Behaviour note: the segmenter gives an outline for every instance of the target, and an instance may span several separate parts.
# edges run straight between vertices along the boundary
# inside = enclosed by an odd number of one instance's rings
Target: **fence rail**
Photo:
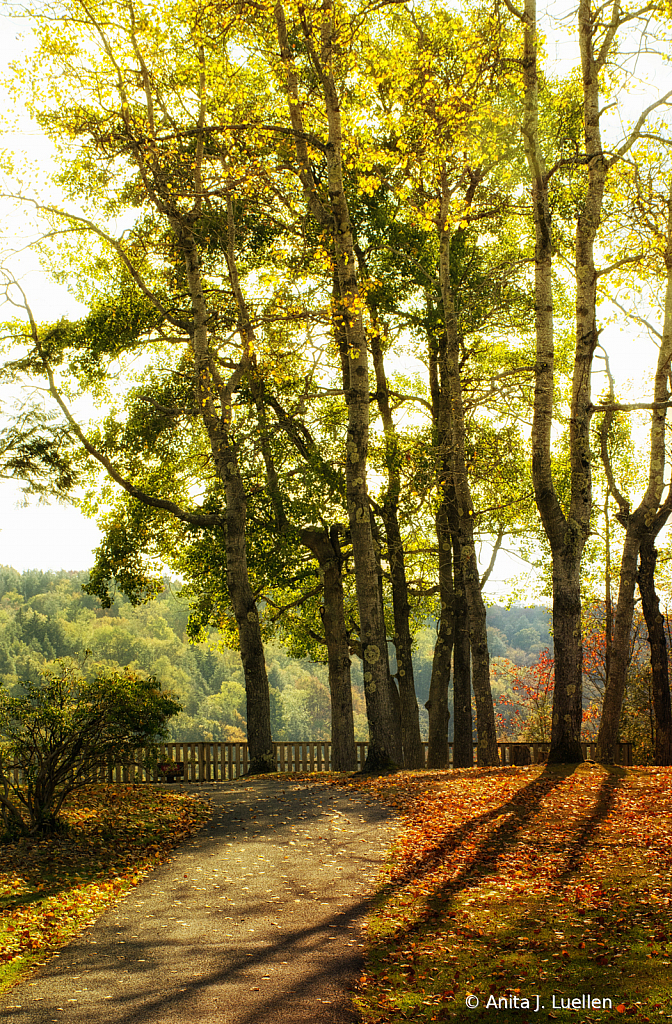
[[[247,742],[227,743],[226,742],[170,742],[159,746],[158,763],[175,762],[183,765],[182,781],[193,783],[233,780],[246,773],[249,767]],[[278,772],[317,772],[331,770],[331,741],[284,741],[273,743]],[[101,769],[90,777],[90,782],[156,782],[165,778],[164,774],[155,768],[148,768],[142,763],[146,752],[139,749],[133,762]],[[499,742],[498,746],[501,765],[540,763],[545,760],[550,748],[548,743]],[[632,743],[619,743],[617,758],[619,764],[632,765]],[[367,742],[356,743],[357,771],[363,767],[368,749]],[[585,758],[595,758],[596,743],[582,743]],[[453,766],[453,744],[449,742],[449,764]],[[20,781],[19,768],[12,771],[15,781]],[[477,764],[477,748],[474,744],[473,762]],[[426,763],[428,746],[426,741],[423,745]]]
[[[172,742],[159,747],[159,763],[171,761],[184,765],[183,782],[210,782],[236,779],[248,771],[249,764],[247,743],[199,742]],[[310,772],[331,770],[331,743],[327,741],[289,741],[273,743],[278,772]],[[501,765],[543,762],[548,754],[551,744],[502,742],[498,744]],[[124,766],[118,765],[99,775],[97,781],[123,782],[156,781],[164,776],[141,765],[142,754],[140,751],[136,763]],[[631,743],[620,743],[618,751],[618,763],[628,765],[632,763]],[[357,770],[363,768],[369,744],[361,742],[356,744]],[[594,758],[596,751],[595,743],[583,743],[584,757]],[[449,758],[452,767],[452,742],[449,746]],[[425,741],[423,745],[426,762],[428,745]],[[474,744],[474,765],[477,760],[477,748]]]

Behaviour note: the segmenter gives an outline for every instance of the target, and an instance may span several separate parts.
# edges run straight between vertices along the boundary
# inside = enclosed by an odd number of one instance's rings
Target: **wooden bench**
[[[171,783],[180,777],[184,777],[185,771],[185,767],[183,762],[163,762],[158,765],[163,780]]]

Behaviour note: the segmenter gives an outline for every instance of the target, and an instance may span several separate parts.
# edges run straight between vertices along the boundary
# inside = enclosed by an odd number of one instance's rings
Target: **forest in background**
[[[37,680],[48,663],[61,658],[85,659],[111,667],[128,666],[157,676],[164,689],[174,692],[185,708],[169,725],[172,740],[246,741],[245,694],[243,671],[239,652],[223,645],[214,629],[206,641],[191,643],[188,636],[189,604],[179,593],[179,585],[165,581],[165,588],[153,601],[134,607],[123,594],[117,594],[111,608],[103,608],[99,600],[82,591],[89,572],[23,572],[0,566],[0,684],[15,692],[21,679]],[[329,739],[331,734],[328,666],[306,659],[291,658],[278,642],[266,645],[274,740]],[[542,652],[551,646],[549,608],[513,606],[509,608],[494,606],[488,609],[489,635],[493,651],[493,694],[496,699],[511,693],[516,668],[534,665]],[[423,739],[427,740],[428,716],[423,704],[428,699],[437,624],[429,619],[418,631],[414,653],[414,668]],[[352,674],[356,740],[368,740],[360,659],[353,658]]]

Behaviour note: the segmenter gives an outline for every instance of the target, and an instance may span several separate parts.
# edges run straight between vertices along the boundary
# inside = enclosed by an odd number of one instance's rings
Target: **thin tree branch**
[[[63,399],[56,385],[52,369],[47,357],[43,350],[39,335],[38,327],[24,291],[17,281],[13,281],[14,286],[23,294],[24,306],[29,320],[32,338],[48,379],[50,393],[60,408],[76,436],[86,451],[104,467],[110,477],[132,497],[151,507],[167,511],[183,522],[202,527],[223,527],[225,523],[224,517],[201,513],[192,513],[165,499],[153,497],[135,486],[118,472],[110,460],[88,440]]]
[[[648,320],[634,313],[623,306],[616,300],[613,297],[609,296],[609,301],[615,305],[627,316],[634,321],[644,326],[654,334],[658,338],[662,341],[662,333],[657,330]]]
[[[499,526],[498,532],[488,567],[482,576],[480,584],[482,589],[484,588],[493,570],[498,553],[501,547],[505,531],[503,526]]]
[[[619,506],[621,520],[630,515],[630,504],[620,490],[616,482],[614,474],[608,447],[608,437],[610,428],[613,421],[613,412],[617,411],[616,404],[612,402],[610,407],[605,408],[605,414],[599,429],[601,457],[607,479],[608,488]],[[602,351],[609,383],[609,396],[613,400],[615,394],[614,381],[611,371],[608,353],[600,343],[599,347]]]
[[[607,163],[610,168],[629,151],[640,136],[640,132],[650,113],[660,106],[666,103],[672,96],[672,90],[669,90],[664,96],[650,104],[640,115],[634,128],[622,145]]]
[[[35,208],[41,212],[51,213],[86,228],[106,242],[117,254],[140,290],[150,301],[166,320],[186,333],[191,334],[191,326],[189,322],[173,316],[163,305],[141,275],[125,252],[123,247],[119,241],[105,232],[92,221],[87,218],[64,211],[54,206],[44,205],[29,197],[19,196],[8,194],[1,194],[0,198],[7,198],[23,202],[32,203]]]

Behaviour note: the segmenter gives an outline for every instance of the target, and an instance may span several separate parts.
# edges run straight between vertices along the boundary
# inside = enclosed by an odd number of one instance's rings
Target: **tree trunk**
[[[338,92],[332,69],[335,24],[332,0],[325,0],[321,8],[320,49],[318,54],[306,22],[304,40],[321,89],[328,128],[328,144],[325,149],[328,198],[324,200],[310,169],[311,163],[306,146],[296,74],[282,4],[277,4],[274,10],[281,55],[287,70],[286,84],[290,118],[294,129],[300,179],[311,213],[321,228],[331,235],[338,286],[334,312],[334,329],[342,334],[348,351],[343,383],[348,411],[346,454],[346,489],[349,521],[355,566],[355,581],[359,613],[366,703],[370,736],[366,765],[367,770],[384,769],[402,762],[401,737],[390,694],[386,631],[378,587],[378,572],[371,528],[367,480],[369,421],[369,383],[367,338],[362,316],[362,297],[359,290],[352,229],[343,180],[342,133]]]
[[[549,762],[583,759],[580,743],[582,716],[582,668],[580,571],[583,552],[589,532],[592,506],[592,484],[590,438],[592,361],[598,338],[596,319],[596,292],[597,276],[594,263],[594,246],[601,215],[607,170],[607,162],[602,152],[599,118],[599,77],[593,51],[593,24],[590,0],[579,0],[579,37],[582,63],[585,149],[592,156],[588,165],[588,189],[577,223],[575,253],[576,299],[576,334],[570,422],[570,446],[571,494],[566,540],[561,548],[554,550],[554,561],[561,563],[564,592],[563,608],[568,619],[562,624],[560,644],[555,632],[557,702],[554,692],[553,721]],[[563,648],[572,637],[571,649]]]
[[[308,528],[299,530],[300,541],[313,555],[319,564],[323,588],[323,601],[321,613],[327,655],[331,704],[331,761],[335,771],[355,770],[357,762],[352,701],[350,652],[345,620],[342,573],[342,561],[339,534],[342,524],[334,524],[328,532]],[[314,455],[312,438],[295,430],[290,419],[276,400],[266,394],[260,377],[255,369],[247,375],[258,412],[260,441],[266,472],[268,491],[274,512],[276,530],[280,535],[290,529],[285,513],[277,472],[270,444],[265,402],[272,405],[285,432],[300,453],[307,459]]]
[[[577,763],[583,761],[583,753],[580,740],[582,688],[581,684],[583,655],[581,639],[582,619],[580,584],[581,554],[584,544],[576,545],[573,549],[573,558],[553,553],[553,615],[555,674],[552,713],[550,763]]]
[[[552,224],[548,196],[548,180],[538,127],[538,53],[536,0],[525,0],[523,73],[525,90],[523,124],[524,148],[530,174],[535,232],[535,320],[536,342],[535,391],[532,433],[532,475],[536,502],[552,554],[553,572],[553,618],[556,666],[549,762],[577,762],[583,759],[580,738],[582,692],[582,665],[580,571],[586,524],[564,515],[553,482],[551,456],[551,435],[553,422],[554,370],[554,343],[552,265],[553,251]],[[590,463],[579,464],[585,486],[583,508],[590,510]],[[575,403],[579,394],[575,372],[572,406],[572,444],[583,436],[577,429]],[[574,476],[577,463],[575,454],[572,458],[572,494],[575,495]]]
[[[469,619],[469,626],[472,660],[472,679],[477,713],[478,765],[499,765],[494,709],[490,681],[485,605],[482,596],[479,571],[474,538],[474,511],[467,471],[465,450],[466,434],[460,368],[460,343],[450,277],[450,203],[444,175],[442,179],[442,199],[439,223],[440,247],[440,281],[446,339],[440,360],[441,388],[449,396],[450,410],[450,448],[452,475],[458,516],[460,549],[460,564],[458,568],[464,583]]]
[[[346,494],[355,568],[355,581],[359,614],[364,674],[364,685],[370,736],[366,764],[368,771],[402,764],[401,736],[390,693],[386,630],[379,588],[378,567],[371,526],[367,479],[369,424],[369,388],[367,340],[362,320],[352,246],[352,234],[340,174],[340,162],[330,159],[330,192],[336,227],[334,235],[336,263],[339,269],[339,299],[336,314],[342,321],[347,342],[348,379],[343,381],[348,411],[348,423],[346,453]],[[338,149],[340,158],[340,132]]]
[[[453,579],[453,564],[449,509],[452,491],[452,473],[450,461],[450,418],[449,403],[441,388],[439,369],[440,347],[428,330],[428,361],[437,485],[437,489],[441,498],[436,517],[440,606],[438,629],[433,659],[429,696],[425,705],[429,716],[429,738],[427,768],[449,768],[448,728],[450,717],[448,698],[454,636],[455,597]]]
[[[447,698],[452,660],[453,664],[453,692],[454,722],[453,767],[472,767],[473,751],[471,698],[471,654],[468,612],[464,583],[461,573],[461,551],[457,525],[458,517],[451,462],[451,414],[449,397],[441,384],[439,368],[440,349],[430,336],[429,355],[429,376],[436,455],[437,486],[442,497],[436,519],[436,529],[439,557],[440,620],[433,663],[429,702],[425,705],[429,712],[429,754],[428,767],[448,767],[448,734],[449,715]]]
[[[454,714],[453,767],[473,767],[473,736],[471,670],[471,649],[469,627],[469,614],[465,596],[464,582],[457,574],[460,561],[458,537],[453,537],[455,582],[454,587],[455,595],[453,670],[453,698]]]
[[[629,503],[617,486],[609,459],[607,437],[614,411],[608,411],[601,426],[601,453],[610,490],[619,504],[621,521],[627,525],[621,565],[619,592],[615,618],[615,628],[604,698],[602,716],[597,745],[597,759],[604,763],[613,763],[616,754],[622,705],[630,659],[630,637],[634,607],[634,598],[638,554],[648,569],[651,565],[650,585],[643,576],[648,601],[656,600],[653,577],[656,556],[654,547],[655,537],[668,519],[670,495],[661,509],[660,502],[665,485],[666,449],[666,405],[670,397],[668,385],[672,358],[672,188],[668,197],[668,214],[665,256],[667,279],[663,329],[654,380],[649,449],[649,477],[647,489],[637,509],[631,513]],[[647,537],[647,554],[640,556],[640,547],[644,542]],[[653,673],[658,694],[661,684],[658,674]],[[610,398],[612,405],[615,398],[612,384]],[[652,645],[652,673],[654,652]],[[656,647],[656,658],[660,650]]]
[[[383,572],[381,558],[382,547],[380,535],[373,510],[370,515],[373,542],[376,560],[378,584],[379,600],[381,609],[384,609]],[[389,668],[389,656],[388,659],[388,671],[387,678],[389,699],[391,703],[395,726],[401,738],[401,706],[399,690]]]
[[[353,355],[347,335],[344,331],[348,356],[344,364],[347,375],[343,382],[348,408],[348,430],[346,450],[346,489],[350,529],[355,565],[355,583],[359,615],[365,698],[369,731],[369,743],[365,768],[370,771],[401,765],[403,760],[398,709],[392,692],[387,649],[387,637],[382,604],[382,584],[373,535],[366,480],[366,466],[368,450],[368,365],[365,339],[357,356]],[[361,387],[362,378],[367,381],[366,390]]]
[[[617,748],[622,705],[631,657],[631,634],[634,604],[641,530],[637,528],[640,520],[631,519],[627,526],[621,563],[619,589],[602,713],[597,743],[597,760],[602,763],[614,763]]]
[[[258,613],[249,579],[246,551],[246,496],[239,470],[235,446],[230,435],[232,394],[250,363],[249,339],[245,322],[239,324],[243,350],[242,362],[223,389],[216,375],[207,331],[208,313],[204,298],[199,253],[191,230],[178,223],[175,230],[184,255],[194,319],[192,343],[198,405],[208,434],[216,470],[225,487],[226,503],[226,570],[227,586],[238,629],[241,655],[246,686],[248,747],[251,774],[274,772],[277,768],[273,748],[270,711],[270,694]],[[236,276],[228,267],[235,288]],[[216,404],[219,398],[222,412]]]
[[[345,622],[340,544],[338,536],[338,527],[331,527],[330,536],[315,530],[303,529],[300,534],[302,542],[313,554],[317,560],[323,577],[324,593],[323,606],[321,613],[328,655],[328,667],[331,704],[331,757],[333,771],[354,771],[357,765],[351,685],[351,663]]]
[[[644,615],[647,627],[651,656],[652,687],[655,722],[655,765],[672,766],[672,705],[670,691],[668,653],[663,616],[659,607],[659,599],[655,587],[655,569],[657,554],[654,544],[654,537],[647,533],[641,544],[638,581]]]
[[[437,513],[436,530],[439,549],[439,566],[440,612],[436,643],[434,652],[428,701],[425,705],[429,715],[429,736],[427,768],[449,768],[448,728],[450,717],[448,706],[448,695],[454,634],[454,599],[451,539],[446,508],[446,498],[444,497]]]
[[[251,774],[272,772],[277,768],[273,748],[270,712],[270,695],[258,614],[248,575],[245,542],[246,503],[241,478],[235,471],[228,473],[225,481],[226,495],[226,563],[227,585],[239,632],[240,650],[245,679],[247,706],[247,732]]]
[[[415,687],[412,657],[412,640],[409,622],[410,610],[402,541],[396,507],[392,507],[386,502],[383,506],[383,514],[386,532],[392,589],[393,609],[395,628],[395,644],[400,711],[401,739],[404,768],[415,769],[424,768],[424,749],[421,737],[419,721],[419,711]]]
[[[412,655],[412,640],[409,622],[410,610],[403,544],[398,516],[398,501],[401,490],[400,459],[398,440],[390,406],[380,334],[376,331],[371,340],[372,353],[376,379],[376,395],[384,429],[388,480],[387,491],[383,497],[381,514],[385,526],[390,573],[395,631],[394,641],[396,653],[403,763],[407,769],[424,767],[424,749],[420,735],[419,712],[415,688]]]

